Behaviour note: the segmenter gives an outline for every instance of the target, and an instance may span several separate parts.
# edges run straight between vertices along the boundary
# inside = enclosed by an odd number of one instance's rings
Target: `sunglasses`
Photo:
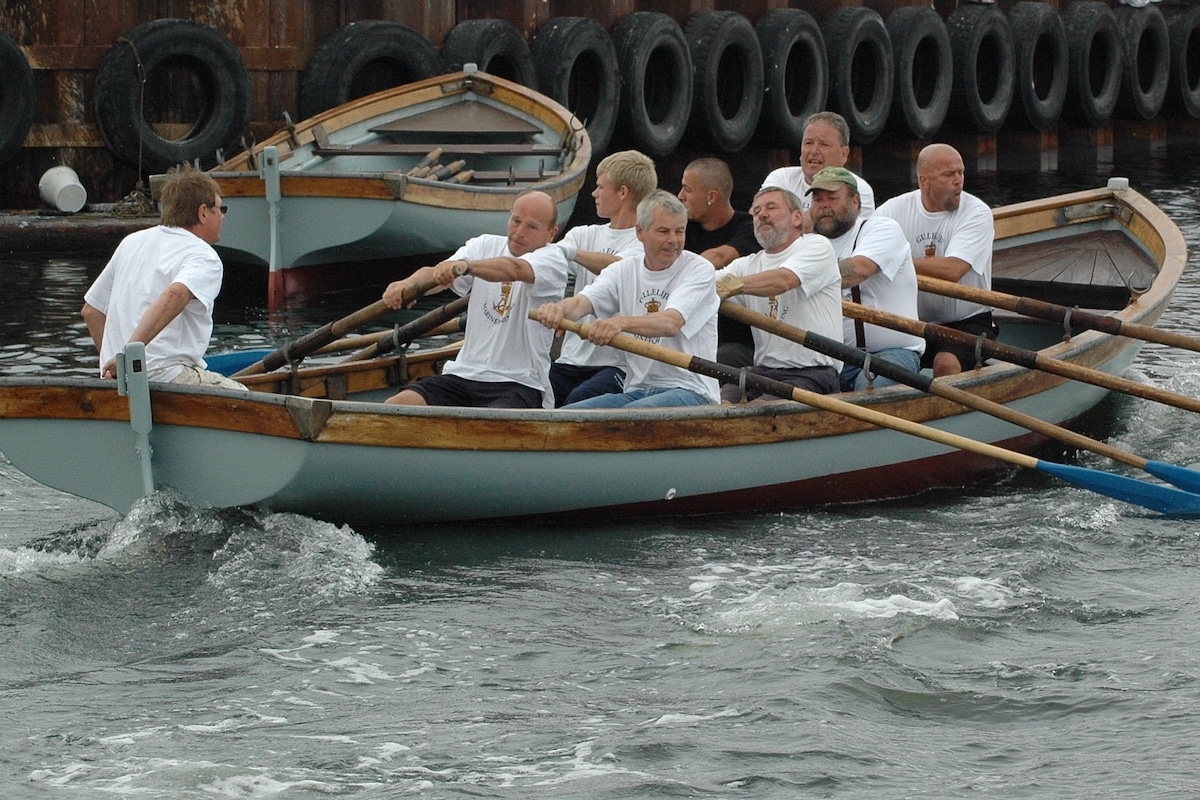
[[[220,210],[223,216],[228,213],[228,206],[226,205],[214,206],[216,205],[210,205],[209,207]]]

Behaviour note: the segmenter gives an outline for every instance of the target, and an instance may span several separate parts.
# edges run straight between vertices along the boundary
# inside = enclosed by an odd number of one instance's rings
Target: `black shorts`
[[[994,341],[998,336],[998,327],[994,321],[992,312],[985,312],[962,320],[948,323],[940,323],[945,327],[960,331],[975,337],[981,336]],[[924,368],[931,367],[935,356],[940,352],[949,352],[957,358],[963,371],[975,369],[977,360],[974,349],[956,347],[927,339],[926,349],[920,364]]]
[[[488,382],[471,380],[452,375],[425,376],[403,388],[415,392],[423,397],[429,406],[447,406],[505,408],[543,408],[542,392],[537,389],[513,382]]]

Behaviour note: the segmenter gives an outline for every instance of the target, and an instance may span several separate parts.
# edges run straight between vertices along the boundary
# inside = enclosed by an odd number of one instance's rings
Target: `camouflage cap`
[[[849,185],[856,193],[858,189],[858,181],[855,175],[847,169],[840,167],[824,167],[813,176],[810,187],[806,192],[806,196],[816,189],[832,191],[836,191],[840,184]]]

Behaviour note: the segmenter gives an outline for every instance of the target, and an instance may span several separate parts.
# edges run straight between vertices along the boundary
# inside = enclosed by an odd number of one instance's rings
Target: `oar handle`
[[[351,331],[387,313],[393,309],[382,300],[378,300],[366,307],[300,337],[267,355],[261,360],[235,373],[233,377],[239,377],[270,372],[286,364],[297,361],[311,354],[319,348],[344,336]],[[406,305],[439,285],[435,280],[429,280],[404,287],[402,304]]]
[[[429,312],[398,328],[390,334],[344,359],[343,363],[365,360],[377,357],[410,342],[440,326],[466,309],[469,303],[469,295],[464,295],[451,302]]]
[[[1200,412],[1200,401],[1194,398],[1069,362],[1042,355],[1034,351],[975,336],[944,326],[911,319],[843,300],[843,312],[845,316],[908,333],[965,350],[974,350],[977,345],[982,356],[996,359],[1028,368],[1040,370],[1063,377],[1169,405],[1186,410]]]
[[[1064,306],[1026,297],[968,286],[953,282],[924,276],[918,276],[918,286],[920,290],[938,295],[975,302],[1000,308],[1029,317],[1048,320],[1062,324],[1067,320],[1074,326],[1200,352],[1200,338],[1178,332],[1162,330],[1151,326],[1123,321],[1116,317]]]

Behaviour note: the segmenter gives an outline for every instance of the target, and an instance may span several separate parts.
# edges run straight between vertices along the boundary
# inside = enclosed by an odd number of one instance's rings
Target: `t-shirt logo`
[[[774,319],[778,319],[779,304],[777,296],[771,296],[768,298],[769,314],[770,318]]]
[[[506,317],[512,306],[512,300],[511,295],[513,286],[512,282],[503,282],[500,287],[500,300],[493,305],[493,309],[501,318]]]
[[[648,314],[657,313],[661,307],[659,300],[656,298],[650,298],[645,304],[645,308]]]

